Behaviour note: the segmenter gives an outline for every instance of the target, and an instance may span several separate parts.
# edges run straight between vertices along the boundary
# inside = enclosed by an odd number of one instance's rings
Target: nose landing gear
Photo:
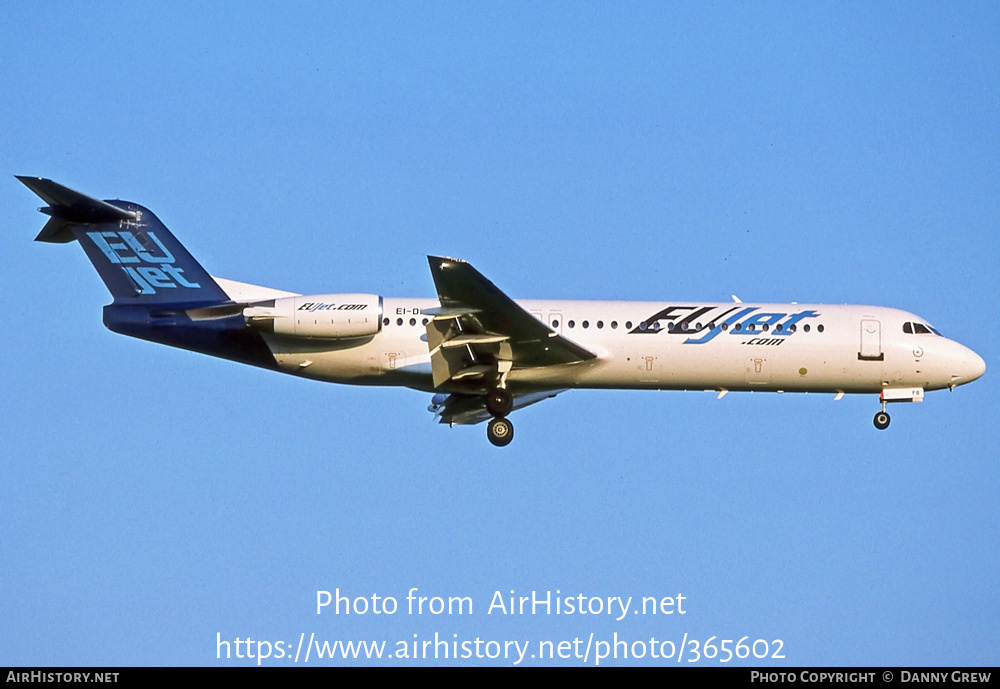
[[[890,425],[890,417],[884,409],[875,414],[873,421],[875,427],[880,430],[885,430]]]
[[[880,396],[881,411],[875,414],[873,421],[876,428],[880,430],[884,430],[889,426],[890,418],[886,411],[886,407],[887,403],[892,402],[896,403],[903,402],[922,402],[924,395],[924,389],[921,387],[898,387],[894,388],[886,387],[882,389]]]
[[[885,430],[890,425],[890,417],[886,411],[887,401],[883,395],[881,399],[881,410],[875,414],[873,421],[875,427],[880,430]]]

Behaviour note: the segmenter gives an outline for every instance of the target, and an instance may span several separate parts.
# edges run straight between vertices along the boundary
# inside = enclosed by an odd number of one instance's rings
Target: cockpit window
[[[903,332],[907,334],[935,334],[940,335],[940,333],[935,329],[925,324],[917,322],[907,322],[903,324]]]

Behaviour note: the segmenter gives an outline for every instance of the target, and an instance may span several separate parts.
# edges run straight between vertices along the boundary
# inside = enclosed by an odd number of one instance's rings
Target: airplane
[[[509,413],[574,388],[609,389],[708,390],[722,397],[732,390],[844,394],[878,394],[881,405],[872,422],[881,431],[890,425],[887,403],[922,401],[926,391],[957,387],[983,376],[986,363],[976,352],[940,334],[925,318],[894,308],[858,305],[744,303],[734,296],[732,302],[513,300],[463,259],[428,256],[437,298],[394,298],[358,293],[305,295],[210,276],[152,212],[137,203],[92,198],[42,177],[16,177],[48,205],[38,210],[50,217],[35,240],[52,244],[78,241],[114,298],[103,310],[103,324],[113,332],[316,380],[359,385],[402,386],[433,394],[429,409],[441,424],[460,425],[487,422],[487,437],[494,446],[506,446],[514,438]]]

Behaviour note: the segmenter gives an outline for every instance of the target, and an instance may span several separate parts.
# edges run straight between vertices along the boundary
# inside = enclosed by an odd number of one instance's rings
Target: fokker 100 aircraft
[[[105,325],[114,332],[318,380],[351,384],[404,386],[434,394],[429,408],[443,424],[473,424],[486,421],[489,442],[502,447],[514,438],[509,413],[572,388],[690,390],[794,392],[878,394],[881,403],[873,422],[878,429],[888,428],[887,402],[922,402],[925,391],[956,387],[981,377],[986,364],[975,352],[945,337],[919,316],[892,308],[849,305],[733,303],[513,300],[464,260],[428,257],[437,298],[392,298],[369,294],[300,294],[211,277],[148,208],[120,200],[99,201],[43,178],[17,177],[48,205],[39,210],[51,217],[35,240],[54,243],[79,242],[114,298],[102,313]]]

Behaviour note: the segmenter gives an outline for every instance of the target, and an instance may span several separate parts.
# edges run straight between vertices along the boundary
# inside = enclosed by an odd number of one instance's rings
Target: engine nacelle
[[[367,294],[328,294],[280,298],[256,303],[244,309],[243,313],[248,326],[286,336],[323,339],[347,339],[373,336],[381,330],[382,318],[382,300],[380,296]]]

